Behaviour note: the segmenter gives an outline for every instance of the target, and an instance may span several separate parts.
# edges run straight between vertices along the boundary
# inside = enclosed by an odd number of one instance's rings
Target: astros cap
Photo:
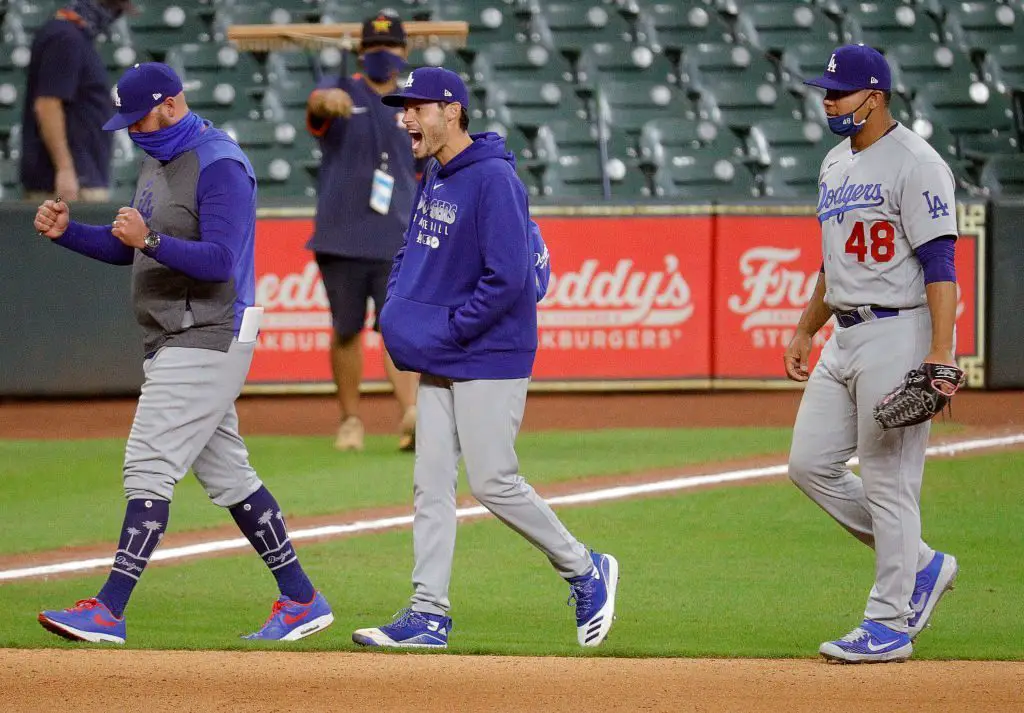
[[[407,43],[404,27],[397,14],[389,10],[383,10],[374,17],[366,19],[362,24],[361,39],[362,48],[381,45],[405,47]]]
[[[865,89],[891,91],[891,75],[889,66],[883,55],[873,48],[863,45],[855,44],[841,46],[834,51],[829,60],[822,76],[806,80],[804,84],[829,90],[846,91],[855,91]]]
[[[465,109],[469,107],[468,90],[459,75],[449,70],[439,67],[422,67],[414,70],[405,81],[402,91],[383,96],[381,100],[386,106],[403,107],[406,100],[416,100],[435,101],[448,103],[459,102]]]

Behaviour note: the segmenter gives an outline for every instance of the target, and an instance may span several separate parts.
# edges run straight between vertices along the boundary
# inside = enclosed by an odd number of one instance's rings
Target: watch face
[[[154,233],[150,233],[145,236],[144,241],[147,247],[152,248],[156,248],[160,243],[160,237]]]

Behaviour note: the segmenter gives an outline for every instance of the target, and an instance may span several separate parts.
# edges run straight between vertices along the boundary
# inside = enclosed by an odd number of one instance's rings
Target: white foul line
[[[546,502],[551,506],[584,504],[623,499],[640,495],[678,491],[709,485],[714,485],[784,475],[789,470],[786,464],[693,476],[686,476],[635,485],[626,485],[547,498]],[[414,522],[412,515],[401,516],[295,530],[290,533],[291,540],[299,540],[377,531],[409,526]],[[0,571],[0,581],[11,580],[108,568],[113,564],[111,556]],[[245,538],[239,537],[158,550],[153,554],[151,561],[173,560],[198,555],[248,548],[250,544]],[[953,456],[970,451],[1024,444],[1024,433],[1006,436],[955,442],[928,447],[927,456]],[[457,519],[468,519],[487,515],[488,511],[482,505],[456,509]],[[857,465],[858,459],[852,458],[849,465]]]

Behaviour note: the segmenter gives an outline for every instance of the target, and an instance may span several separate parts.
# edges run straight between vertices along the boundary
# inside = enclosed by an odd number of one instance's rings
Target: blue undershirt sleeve
[[[149,255],[161,263],[198,280],[210,282],[226,282],[230,280],[251,220],[252,197],[255,187],[242,165],[233,159],[225,158],[216,161],[201,171],[196,191],[199,214],[200,241],[192,241],[161,234],[161,244],[156,250],[146,251]]]
[[[53,242],[60,246],[94,259],[113,265],[131,265],[134,259],[134,249],[124,244],[112,234],[110,226],[95,226],[70,221],[68,226],[63,235]]]
[[[951,236],[942,236],[931,240],[917,247],[915,252],[923,268],[925,285],[935,282],[956,282],[955,261],[955,238]]]

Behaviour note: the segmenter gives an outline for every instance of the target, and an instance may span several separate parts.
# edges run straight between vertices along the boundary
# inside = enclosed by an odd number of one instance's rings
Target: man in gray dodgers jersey
[[[894,120],[889,112],[890,70],[882,54],[863,45],[847,45],[834,51],[822,76],[805,82],[826,90],[824,105],[832,132],[847,138],[828,153],[821,166],[817,214],[822,232],[823,265],[816,288],[783,359],[788,377],[808,382],[795,423],[788,471],[795,484],[856,538],[875,549],[876,573],[862,623],[843,638],[821,644],[820,653],[831,661],[852,662],[904,661],[912,655],[914,637],[925,627],[939,599],[957,575],[956,559],[931,548],[921,540],[920,493],[930,422],[884,432],[872,417],[873,407],[920,363],[954,364],[954,327],[957,298],[953,260],[957,230],[952,171],[923,139]],[[834,314],[837,325],[808,381],[807,364],[813,336]],[[856,451],[861,461],[859,478],[845,464]]]
[[[123,644],[126,638],[125,609],[133,589],[166,530],[174,487],[191,467],[213,503],[227,509],[274,576],[281,593],[262,629],[245,638],[295,641],[325,628],[334,620],[331,609],[306,576],[291,545],[280,507],[249,464],[247,449],[239,433],[235,403],[247,375],[255,346],[260,310],[253,307],[256,185],[251,165],[235,141],[188,110],[179,77],[166,65],[148,62],[126,70],[113,95],[119,110],[102,128],[110,131],[127,128],[133,141],[145,152],[132,207],[121,208],[112,225],[92,226],[71,221],[67,203],[47,200],[37,211],[35,229],[58,245],[110,264],[132,265],[133,300],[137,318],[144,331],[145,378],[125,453],[123,472],[126,512],[110,577],[95,597],[78,601],[72,608],[40,612],[39,621],[49,631],[69,639]]]

